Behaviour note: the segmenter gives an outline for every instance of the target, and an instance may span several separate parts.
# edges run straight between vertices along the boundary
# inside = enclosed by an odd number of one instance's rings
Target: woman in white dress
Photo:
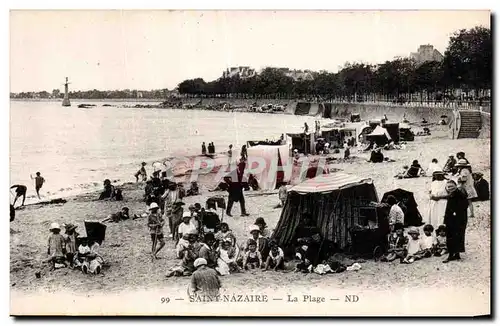
[[[466,159],[459,159],[455,166],[457,169],[457,174],[455,175],[455,179],[458,185],[465,189],[467,193],[467,198],[469,202],[469,218],[474,218],[473,202],[471,201],[478,196],[474,186],[474,181],[472,175],[471,166]]]
[[[433,180],[431,184],[430,195],[430,201],[429,208],[428,219],[426,224],[430,224],[436,229],[443,224],[444,217],[447,203],[447,196],[446,185],[447,181],[444,176],[445,176],[444,172],[439,171],[435,171],[432,176],[433,176]]]

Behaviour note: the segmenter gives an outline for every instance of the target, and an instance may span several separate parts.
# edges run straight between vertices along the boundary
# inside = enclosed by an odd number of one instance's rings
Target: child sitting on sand
[[[232,272],[241,272],[237,264],[237,261],[239,257],[239,248],[232,245],[232,240],[229,238],[225,238],[222,242],[218,249],[219,253],[219,257],[217,261],[217,267],[215,268],[220,275],[228,275]]]
[[[428,257],[432,256],[434,247],[436,241],[433,235],[433,233],[434,229],[432,225],[428,224],[423,227],[424,235],[421,239],[422,245],[422,253],[424,257]]]
[[[87,256],[90,252],[90,247],[88,243],[87,239],[82,239],[78,248],[78,250],[74,258],[74,266],[77,267],[82,267],[82,266],[85,261]]]
[[[49,230],[52,234],[49,236],[48,243],[48,248],[47,253],[50,257],[48,261],[51,262],[51,270],[62,267],[67,267],[65,260],[65,256],[66,248],[65,241],[64,237],[60,233],[60,227],[58,223],[52,223]]]
[[[262,258],[261,254],[257,249],[257,243],[254,239],[250,239],[247,241],[247,245],[248,251],[245,253],[243,261],[243,266],[247,271],[250,267],[252,269],[256,268],[260,268],[262,265]]]
[[[104,261],[103,257],[99,253],[100,243],[96,240],[91,240],[90,243],[92,243],[90,248],[90,252],[86,255],[85,259],[82,265],[82,269],[83,273],[88,274],[86,273],[96,274],[96,275],[101,273],[102,265]]]
[[[444,225],[440,225],[437,229],[436,232],[436,236],[434,246],[434,255],[439,257],[448,253],[446,239],[446,228]]]
[[[198,238],[196,234],[189,234],[188,237],[189,245],[179,252],[179,257],[182,261],[179,265],[174,267],[167,272],[166,277],[179,276],[189,276],[195,271],[194,265],[194,261],[199,257],[199,253],[201,245],[198,241]]]
[[[381,261],[388,262],[394,261],[397,258],[404,258],[406,255],[405,249],[408,242],[408,237],[404,235],[404,227],[402,223],[396,223],[394,226],[393,232],[388,235],[388,241],[389,247],[387,252],[381,259]]]
[[[309,269],[312,265],[312,255],[311,250],[310,243],[309,239],[306,239],[303,245],[296,249],[296,252],[295,257],[299,259],[300,261],[296,266],[295,270],[293,271],[297,272],[301,272],[306,273],[310,272],[310,269]]]
[[[415,227],[411,227],[408,233],[411,237],[408,242],[407,247],[407,256],[400,262],[410,264],[417,260],[422,259],[420,258],[428,257],[431,251],[425,247],[425,241],[420,240],[420,231]]]
[[[236,238],[230,229],[227,223],[224,222],[220,224],[220,229],[215,235],[216,241],[221,245],[224,240],[229,239],[231,240],[231,245],[234,246],[236,245]]]
[[[177,233],[178,239],[174,239],[179,241],[183,236],[185,234],[191,233],[195,233],[197,229],[196,228],[191,222],[191,219],[193,219],[193,217],[191,217],[191,213],[188,211],[189,212],[184,212],[182,217],[182,221],[183,222],[178,225]]]
[[[284,270],[284,254],[283,250],[279,247],[275,241],[271,241],[270,246],[270,252],[265,264],[264,270],[268,270],[269,268],[273,268],[274,271],[280,270]]]

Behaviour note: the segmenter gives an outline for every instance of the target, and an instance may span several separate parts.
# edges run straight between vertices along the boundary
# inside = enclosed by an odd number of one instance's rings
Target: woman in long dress
[[[459,159],[455,166],[457,169],[457,173],[455,176],[456,182],[466,191],[469,204],[469,217],[474,219],[474,213],[472,201],[474,199],[478,196],[474,186],[474,180],[472,176],[471,165],[464,159]]]
[[[446,185],[446,189],[449,194],[445,214],[444,222],[446,226],[446,241],[449,254],[448,258],[442,262],[446,263],[453,260],[457,260],[461,259],[460,254],[461,252],[465,252],[465,235],[467,223],[467,210],[468,204],[467,195],[463,188],[458,188],[454,180],[449,180]]]
[[[446,186],[447,182],[444,177],[444,172],[437,171],[433,173],[433,180],[431,184],[430,195],[430,200],[428,217],[427,224],[431,225],[436,229],[443,224],[444,217],[447,203],[447,199],[448,194],[446,190]]]

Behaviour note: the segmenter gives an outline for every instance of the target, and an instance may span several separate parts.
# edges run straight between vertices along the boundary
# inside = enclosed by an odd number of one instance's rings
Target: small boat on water
[[[94,104],[80,104],[79,103],[78,108],[91,108],[97,106]]]

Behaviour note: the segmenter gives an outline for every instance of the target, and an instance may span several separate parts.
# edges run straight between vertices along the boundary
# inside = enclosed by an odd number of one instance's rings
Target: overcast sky
[[[408,56],[410,52],[415,52],[420,44],[432,44],[443,54],[450,36],[454,31],[479,25],[490,27],[490,13],[486,11],[373,11],[367,12],[263,11],[11,11],[10,24],[10,70],[11,92],[51,90],[62,87],[64,77],[69,76],[72,90],[148,89],[173,88],[184,79],[201,77],[208,81],[218,78],[228,66],[249,66],[259,69],[267,66],[336,71],[346,62],[361,61],[367,63],[380,63],[398,56]]]

